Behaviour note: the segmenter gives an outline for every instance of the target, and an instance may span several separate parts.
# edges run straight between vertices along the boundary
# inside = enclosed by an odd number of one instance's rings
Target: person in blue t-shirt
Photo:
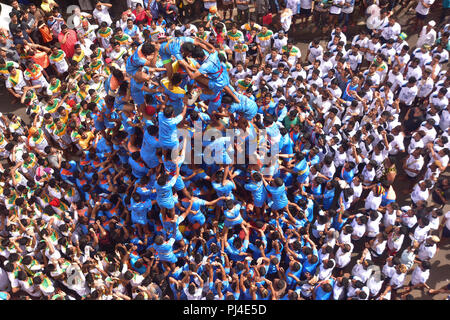
[[[287,196],[286,188],[282,179],[278,178],[273,179],[270,184],[266,181],[263,176],[263,181],[268,193],[268,197],[272,200],[271,209],[276,212],[280,212],[283,209],[287,209],[289,202]]]
[[[142,67],[146,66],[150,67],[154,67],[156,63],[158,57],[158,53],[159,45],[155,46],[149,42],[145,42],[139,46],[131,56],[127,59],[126,66],[126,71],[128,75],[134,78],[137,82],[141,82],[150,80],[150,75],[142,71]]]
[[[254,172],[249,180],[249,182],[244,185],[244,188],[252,193],[254,209],[256,214],[256,218],[258,219],[262,218],[266,207],[267,193],[266,189],[262,180],[263,179],[262,175],[258,172]]]
[[[223,171],[219,171],[215,174],[215,178],[213,182],[212,181],[212,186],[216,192],[219,197],[223,196],[228,197],[232,200],[234,200],[234,194],[231,192],[236,189],[236,187],[235,183],[231,180],[224,180],[224,173]],[[216,218],[218,219],[222,211],[222,207],[224,207],[224,203],[223,200],[219,201],[216,207]]]
[[[158,113],[159,135],[159,143],[162,148],[171,150],[176,148],[179,146],[179,142],[177,132],[177,126],[184,118],[186,114],[187,108],[185,104],[182,111],[178,116],[174,116],[175,112],[174,107],[168,104],[163,110]]]
[[[128,162],[130,165],[132,169],[132,173],[135,178],[141,178],[148,174],[149,170],[146,165],[143,161],[140,156],[140,153],[136,151],[131,154],[131,157],[129,157]]]
[[[356,166],[354,162],[345,162],[344,166],[342,168],[339,173],[339,177],[347,182],[347,184],[351,184],[355,175],[355,174],[354,170]]]
[[[184,62],[188,63],[183,59],[191,56],[194,49],[198,46],[200,50],[205,50],[209,52],[214,52],[214,47],[209,43],[199,38],[194,38],[183,36],[176,36],[178,37],[173,37],[162,43],[159,49],[159,53],[162,63],[166,70],[167,76],[170,80],[174,75],[172,63],[172,55],[179,62],[181,66],[185,67]]]
[[[226,241],[228,232],[224,232],[224,236],[221,239],[222,247],[229,256],[231,260],[236,261],[243,261],[247,255],[246,251],[247,251],[249,243],[249,232],[248,228],[244,225],[241,226],[245,234],[243,241],[239,236],[235,235]]]
[[[144,234],[149,234],[148,223],[149,221],[147,215],[150,210],[151,210],[152,206],[156,201],[148,200],[142,201],[141,197],[138,193],[134,193],[130,204],[131,214],[131,219],[132,223],[136,225],[138,232],[140,238],[142,239]]]
[[[161,234],[155,237],[154,242],[149,248],[164,265],[166,269],[175,270],[175,264],[178,260],[173,251],[173,245],[175,242],[175,238],[169,238],[166,242]]]
[[[342,93],[342,100],[343,100],[350,103],[352,101],[355,99],[357,94],[356,91],[358,91],[359,87],[359,78],[355,76],[345,84],[345,89]]]
[[[258,107],[257,103],[249,98],[245,95],[236,92],[236,94],[239,100],[239,103],[234,102],[232,96],[228,95],[223,95],[222,100],[222,104],[223,108],[226,112],[227,116],[229,116],[235,113],[242,116],[250,122],[256,115],[258,111]]]
[[[222,90],[229,95],[233,97],[233,100],[237,103],[241,102],[233,90],[229,85],[230,81],[226,65],[222,62],[218,52],[215,49],[207,54],[200,48],[197,47],[193,49],[192,57],[201,63],[200,69],[196,69],[189,65],[189,63],[184,60],[179,60],[180,65],[184,67],[189,77],[197,82],[197,84],[201,86],[203,92],[208,95],[216,95]]]
[[[177,166],[175,174],[172,176],[165,173],[160,174],[155,183],[156,195],[157,193],[156,199],[157,203],[160,208],[163,215],[166,215],[168,210],[171,211],[170,215],[173,216],[175,215],[175,200],[172,189],[176,182],[179,176],[179,171],[180,167]]]
[[[160,161],[157,155],[157,149],[160,148],[160,145],[158,137],[158,126],[151,125],[145,128],[141,146],[140,155],[142,159],[147,166],[153,172],[155,168],[159,165]]]
[[[240,226],[241,224],[245,223],[240,212],[241,210],[241,205],[238,203],[236,204],[230,199],[225,201],[225,206],[224,215],[225,219],[224,224],[224,232],[227,232],[229,228],[230,229],[236,226]]]
[[[312,299],[315,300],[330,300],[331,297],[333,292],[333,288],[335,281],[334,279],[329,279],[319,282],[316,286],[312,294]]]

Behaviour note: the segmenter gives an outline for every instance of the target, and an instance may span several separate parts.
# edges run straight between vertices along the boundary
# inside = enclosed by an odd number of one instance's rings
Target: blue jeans
[[[338,23],[342,23],[343,19],[345,21],[344,24],[345,26],[349,26],[348,25],[350,19],[350,15],[354,12],[348,14],[346,13],[341,12],[338,19]]]

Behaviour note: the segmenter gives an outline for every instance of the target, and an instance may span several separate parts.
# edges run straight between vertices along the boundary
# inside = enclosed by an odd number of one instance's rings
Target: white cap
[[[436,26],[436,22],[433,20],[432,20],[428,22],[428,25],[432,26],[430,27],[435,27]]]
[[[411,211],[411,207],[409,206],[404,206],[400,208],[402,209],[401,210],[405,212],[409,211],[410,209]]]

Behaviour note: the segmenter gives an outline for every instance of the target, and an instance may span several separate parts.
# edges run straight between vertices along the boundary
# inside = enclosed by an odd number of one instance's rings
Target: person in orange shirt
[[[41,19],[38,23],[38,29],[41,35],[43,43],[48,45],[52,44],[56,42],[56,39],[53,38],[53,35],[50,29],[46,23],[42,20]]]
[[[37,64],[41,66],[44,70],[49,71],[47,68],[50,66],[50,62],[48,54],[51,54],[51,50],[47,47],[36,44],[34,44],[28,43],[25,47],[27,50],[27,55]]]

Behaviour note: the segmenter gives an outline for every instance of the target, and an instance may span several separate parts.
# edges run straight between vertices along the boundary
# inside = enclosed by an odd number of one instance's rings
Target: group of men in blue
[[[136,225],[140,236],[144,236],[152,225],[147,214],[156,203],[159,208],[160,228],[153,226],[158,232],[150,249],[167,268],[174,272],[179,269],[175,267],[181,253],[173,251],[174,243],[183,239],[206,224],[220,222],[220,228],[225,234],[224,249],[230,259],[243,262],[246,250],[251,250],[256,256],[260,256],[260,250],[249,237],[248,228],[257,221],[264,221],[283,228],[300,228],[313,221],[314,199],[301,192],[296,193],[294,202],[289,202],[286,187],[302,185],[308,178],[311,167],[319,162],[319,157],[304,144],[300,153],[293,153],[294,140],[300,139],[282,131],[276,122],[277,108],[262,109],[257,104],[252,92],[236,92],[230,84],[225,58],[210,44],[198,38],[180,36],[160,39],[156,42],[143,42],[126,61],[126,72],[130,80],[130,96],[143,114],[144,134],[140,152],[133,153],[128,162],[137,181],[130,205],[132,223]],[[213,128],[211,119],[229,119],[237,124],[238,139],[245,143],[256,142],[257,146],[265,146],[269,161],[262,163],[263,159],[247,150],[246,161],[253,159],[256,163],[233,167],[234,151],[226,149],[230,146],[230,138],[224,137],[202,142],[202,149],[214,146],[219,160],[213,163],[185,164],[188,141],[193,136],[180,138],[178,128],[182,121],[187,121],[192,132],[196,121],[201,121],[201,130]],[[320,198],[325,209],[330,208],[334,197],[335,189],[330,187],[322,192],[322,185],[312,186],[312,192],[325,195]],[[208,178],[217,196],[212,202],[199,198],[206,187],[201,181]],[[250,205],[235,198],[236,184],[251,193],[253,201]],[[292,167],[281,170],[279,162],[275,160],[274,153],[278,153],[294,163]],[[119,90],[115,105],[119,110],[126,110],[125,96],[129,93]],[[317,264],[302,256],[304,267],[299,272],[313,272]],[[199,97],[207,111],[193,101],[188,102],[196,90],[200,92]],[[281,258],[282,244],[277,242],[270,254]],[[158,110],[157,119],[148,115],[147,109],[149,102]],[[235,234],[228,239],[226,235],[236,226],[240,226],[245,234]],[[294,214],[289,211],[290,204],[296,206],[303,199],[304,207]],[[253,119],[257,116],[263,116],[264,128],[258,128]],[[191,228],[180,229],[180,225],[187,219]],[[341,178],[347,180],[349,173],[343,168]],[[225,264],[225,258],[218,252],[217,257]],[[157,173],[156,168],[162,163],[162,172]],[[270,263],[268,273],[275,273]],[[260,137],[260,129],[264,129],[265,135]],[[295,280],[288,276],[289,283]],[[263,233],[262,241],[267,242]]]

